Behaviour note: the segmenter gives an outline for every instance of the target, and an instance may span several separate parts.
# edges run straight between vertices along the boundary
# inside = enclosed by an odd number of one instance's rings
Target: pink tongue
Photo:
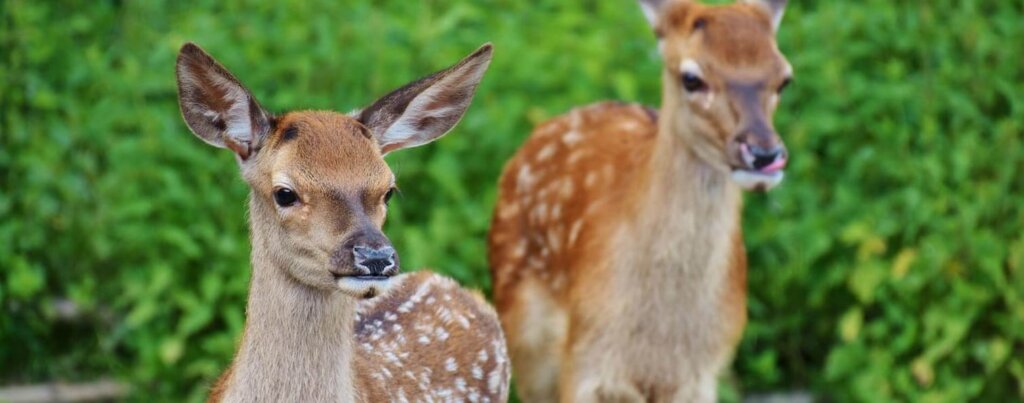
[[[761,173],[772,174],[781,170],[786,166],[787,160],[783,158],[779,158],[774,161],[771,165],[764,167],[760,170]]]

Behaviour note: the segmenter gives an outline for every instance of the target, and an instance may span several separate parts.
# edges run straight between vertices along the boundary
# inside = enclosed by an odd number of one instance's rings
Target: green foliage
[[[454,62],[486,40],[495,42],[495,60],[465,121],[441,142],[389,157],[404,194],[395,200],[387,229],[408,267],[433,267],[479,289],[489,287],[484,241],[500,168],[536,123],[579,105],[611,98],[655,104],[659,98],[659,65],[652,38],[637,7],[627,1],[366,1],[258,2],[250,1],[150,2],[6,0],[0,6],[0,360],[1,382],[90,379],[112,372],[134,385],[134,399],[198,400],[229,361],[242,327],[248,275],[248,250],[244,187],[229,153],[207,147],[190,135],[177,110],[173,70],[177,48],[186,40],[197,41],[238,75],[269,108],[353,109],[397,86]],[[837,401],[1003,401],[1024,398],[1024,169],[1021,45],[1024,40],[1024,3],[994,0],[911,2],[868,0],[860,2],[803,2],[790,6],[779,41],[795,68],[797,80],[782,102],[776,122],[794,158],[785,185],[769,194],[749,194],[744,223],[750,257],[750,324],[737,357],[735,381],[724,392],[809,388],[818,396]]]

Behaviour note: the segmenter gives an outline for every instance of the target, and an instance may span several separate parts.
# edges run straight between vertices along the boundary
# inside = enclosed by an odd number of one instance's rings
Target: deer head
[[[743,188],[768,190],[781,182],[788,155],[785,148],[773,126],[772,119],[782,91],[792,79],[792,68],[778,48],[775,36],[785,8],[786,0],[744,0],[729,5],[709,6],[686,0],[640,0],[640,5],[655,31],[664,63],[663,84],[663,101],[670,131],[683,135],[696,155],[709,164],[731,173],[733,179]]]
[[[303,111],[274,115],[263,109],[253,96],[232,74],[196,45],[190,43],[181,48],[176,67],[180,107],[186,123],[195,135],[208,144],[233,151],[245,179],[251,188],[250,213],[253,224],[253,259],[269,259],[299,283],[317,289],[337,289],[356,297],[372,296],[388,285],[388,279],[399,272],[399,259],[388,238],[382,232],[388,202],[396,189],[394,176],[382,157],[389,152],[428,143],[447,133],[462,118],[492,57],[491,44],[486,44],[453,66],[399,88],[358,111],[347,114],[325,111]]]

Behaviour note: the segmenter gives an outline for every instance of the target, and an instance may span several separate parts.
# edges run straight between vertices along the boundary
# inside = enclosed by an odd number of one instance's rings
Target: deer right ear
[[[186,124],[197,137],[214,146],[233,150],[242,162],[249,159],[271,130],[271,117],[257,102],[246,88],[227,70],[199,47],[192,43],[186,43],[180,50],[176,65],[179,105]]]

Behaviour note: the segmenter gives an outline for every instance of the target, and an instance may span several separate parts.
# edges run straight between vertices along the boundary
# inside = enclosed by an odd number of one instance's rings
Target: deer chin
[[[341,292],[355,298],[364,299],[371,299],[384,293],[398,282],[394,276],[343,276],[336,278],[336,283]]]
[[[739,169],[734,169],[731,175],[732,180],[739,185],[742,189],[750,191],[768,191],[781,183],[784,177],[784,172],[780,170],[768,173]]]

